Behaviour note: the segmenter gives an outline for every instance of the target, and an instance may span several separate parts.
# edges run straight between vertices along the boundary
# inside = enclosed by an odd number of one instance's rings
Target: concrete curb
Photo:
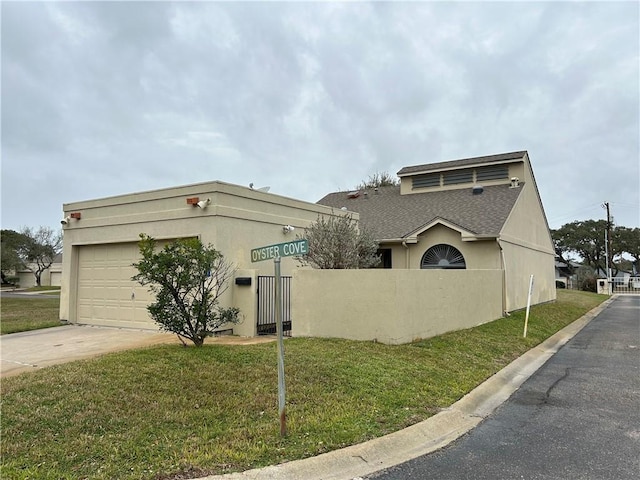
[[[534,373],[552,356],[616,298],[612,297],[506,366],[451,406],[426,420],[397,432],[362,443],[309,458],[242,472],[204,477],[200,480],[353,480],[413,459],[444,447],[475,427],[505,401]]]

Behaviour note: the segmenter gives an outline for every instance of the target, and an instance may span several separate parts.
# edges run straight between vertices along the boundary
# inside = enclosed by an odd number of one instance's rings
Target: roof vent
[[[359,197],[361,193],[360,190],[355,190],[357,191],[351,191],[347,193],[348,198],[355,198]]]
[[[473,195],[478,195],[483,193],[484,187],[481,185],[475,185],[472,187],[472,191]]]
[[[520,181],[518,177],[512,177],[511,179],[511,183],[510,188],[518,188],[520,185]]]

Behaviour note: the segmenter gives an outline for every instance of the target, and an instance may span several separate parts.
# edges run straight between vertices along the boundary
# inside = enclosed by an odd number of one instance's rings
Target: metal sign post
[[[280,268],[281,260],[280,256],[274,259],[275,281],[275,297],[277,344],[278,356],[278,401],[280,425],[280,435],[284,437],[286,433],[285,386],[284,357],[282,314],[281,270]]]
[[[281,276],[281,257],[301,255],[308,253],[308,241],[304,239],[252,249],[251,254],[251,258],[252,262],[258,262],[270,259],[274,260],[275,287],[274,291],[275,301],[275,318],[277,337],[278,363],[278,401],[280,424],[280,436],[286,436],[285,381],[284,358],[283,329],[282,293]]]
[[[526,311],[524,327],[523,338],[526,338],[527,334],[528,321],[529,317],[530,308],[532,295],[534,282],[534,277],[533,273],[530,277],[528,296]]]

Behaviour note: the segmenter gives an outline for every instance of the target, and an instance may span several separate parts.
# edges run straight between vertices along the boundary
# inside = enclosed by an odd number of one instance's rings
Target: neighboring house
[[[577,281],[577,270],[581,265],[573,262],[569,265],[563,261],[559,256],[556,256],[555,261],[555,276],[557,284],[559,282],[563,284],[564,288],[573,289],[578,288]]]
[[[533,303],[552,301],[556,299],[553,244],[527,151],[509,153],[406,167],[399,171],[400,185],[360,191],[330,193],[317,203],[339,210],[345,209],[359,214],[361,226],[369,231],[379,241],[383,267],[397,269],[497,269],[503,272],[503,284],[496,287],[503,289],[503,305],[505,313],[526,307],[530,277],[534,275]],[[460,296],[464,299],[464,285],[460,285]]]
[[[62,252],[55,257],[51,266],[43,271],[41,277],[41,286],[61,286],[62,268]],[[35,264],[30,264],[25,268],[17,271],[16,274],[18,278],[18,285],[22,288],[28,288],[36,286],[36,280],[33,272],[30,268],[36,268]]]

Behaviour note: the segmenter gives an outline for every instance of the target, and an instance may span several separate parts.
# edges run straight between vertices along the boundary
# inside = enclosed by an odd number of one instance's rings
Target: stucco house
[[[272,331],[273,294],[269,282],[274,272],[273,261],[252,262],[252,249],[291,241],[321,215],[350,215],[378,238],[386,269],[323,271],[300,267],[291,257],[282,258],[281,271],[286,278],[285,320],[294,336],[329,336],[400,343],[494,320],[506,312],[526,307],[530,274],[535,276],[534,304],[555,300],[554,249],[526,151],[406,167],[399,171],[400,186],[360,192],[339,192],[328,195],[315,204],[245,187],[216,181],[64,204],[63,241],[60,318],[74,323],[132,328],[157,329],[146,309],[152,298],[148,290],[130,279],[136,273],[132,264],[139,259],[138,238],[142,232],[164,242],[179,238],[196,237],[215,246],[238,269],[221,303],[239,308],[245,320],[231,329],[235,335],[252,336]]]
[[[44,270],[41,275],[41,286],[61,286],[62,270],[62,255],[61,253],[55,256],[50,267]],[[35,265],[31,264],[26,266],[28,268],[21,269],[16,272],[16,276],[18,277],[18,285],[22,288],[28,288],[36,286],[36,281],[35,276],[31,268],[36,269]]]
[[[399,171],[400,185],[382,187],[366,191],[336,192],[325,196],[318,203],[340,210],[344,209],[359,213],[360,225],[370,231],[380,244],[382,267],[396,269],[446,269],[501,270],[503,274],[503,311],[507,312],[526,307],[530,275],[534,275],[534,304],[555,300],[555,254],[549,229],[527,151],[518,151],[501,154],[405,167]],[[464,286],[459,293],[464,298]]]

